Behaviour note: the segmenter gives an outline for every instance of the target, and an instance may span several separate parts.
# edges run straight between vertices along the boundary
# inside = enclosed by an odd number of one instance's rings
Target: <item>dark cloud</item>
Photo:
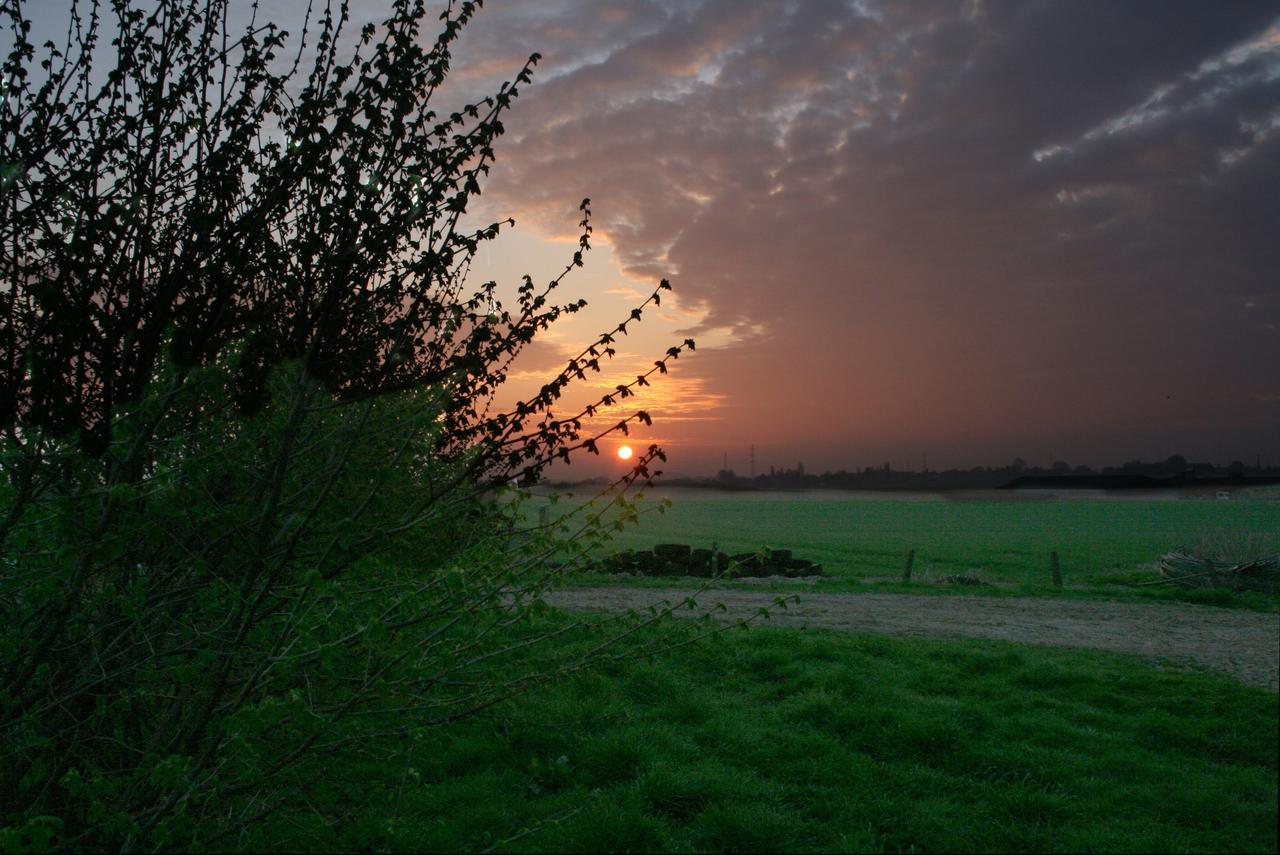
[[[701,327],[736,329],[739,342],[700,359],[701,370],[740,421],[732,442],[767,435],[772,442],[825,447],[833,465],[850,449],[966,438],[971,448],[1077,433],[1094,437],[1087,455],[1104,459],[1106,435],[1199,436],[1204,452],[1247,453],[1234,445],[1272,435],[1259,450],[1280,457],[1280,242],[1280,35],[1271,3],[909,4],[903,3],[654,3],[627,17],[616,7],[604,37],[582,18],[602,15],[590,2],[522,16],[539,24],[517,39],[505,7],[477,23],[513,48],[544,50],[552,79],[536,84],[511,124],[517,130],[491,186],[501,204],[558,228],[575,199],[589,194],[624,266],[643,277],[671,274],[685,302],[707,308]]]

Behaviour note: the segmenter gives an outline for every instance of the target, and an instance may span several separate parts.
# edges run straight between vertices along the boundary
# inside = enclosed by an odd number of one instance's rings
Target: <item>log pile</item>
[[[651,576],[735,577],[752,576],[758,577],[771,576],[802,577],[823,575],[822,566],[808,560],[795,558],[790,550],[778,549],[766,549],[759,553],[730,554],[717,550],[694,548],[684,544],[661,544],[650,550],[628,550],[610,555],[601,562],[601,572]]]
[[[946,575],[937,580],[937,584],[950,584],[966,586],[987,586],[989,583],[976,576],[966,575]]]

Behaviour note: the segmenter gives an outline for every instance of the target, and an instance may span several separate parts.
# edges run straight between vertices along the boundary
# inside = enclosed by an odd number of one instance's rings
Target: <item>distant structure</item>
[[[1157,461],[1128,460],[1121,464],[1096,467],[1055,459],[1051,463],[1031,465],[1021,456],[1001,466],[936,469],[930,467],[926,452],[921,452],[917,471],[897,467],[890,461],[835,471],[810,472],[802,459],[791,467],[759,464],[753,443],[745,449],[751,468],[739,475],[730,468],[728,451],[723,452],[723,468],[709,476],[678,475],[662,479],[663,486],[706,486],[727,490],[797,490],[820,489],[870,491],[916,491],[939,492],[985,490],[1145,490],[1174,489],[1188,495],[1213,499],[1218,491],[1229,492],[1232,500],[1251,494],[1237,491],[1280,485],[1280,466],[1263,460],[1258,453],[1252,466],[1235,459],[1228,464],[1191,460],[1179,453]]]
[[[1193,461],[1175,454],[1162,461],[1129,460],[1121,464],[1097,468],[1055,460],[1047,466],[1030,466],[1021,456],[1000,467],[980,466],[921,471],[895,470],[890,461],[874,466],[817,473],[806,472],[803,461],[797,461],[794,469],[769,465],[763,473],[756,474],[754,446],[749,447],[753,475],[739,475],[729,468],[728,453],[724,452],[724,468],[713,477],[679,476],[662,480],[664,486],[712,487],[728,490],[796,489],[952,491],[1005,489],[1012,490],[1129,490],[1178,489],[1185,495],[1212,498],[1223,491],[1233,500],[1250,494],[1237,491],[1280,485],[1280,466],[1265,463],[1258,454],[1252,467],[1234,459],[1226,466],[1206,461]],[[575,482],[545,482],[551,486],[604,483],[604,479]]]

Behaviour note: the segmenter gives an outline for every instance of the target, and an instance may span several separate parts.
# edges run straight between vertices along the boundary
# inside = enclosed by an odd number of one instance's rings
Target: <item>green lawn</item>
[[[834,580],[865,583],[897,579],[902,573],[906,551],[916,549],[913,579],[925,583],[949,574],[972,575],[1026,592],[1051,588],[1050,551],[1057,551],[1067,586],[1082,589],[1129,587],[1155,578],[1152,562],[1171,549],[1209,535],[1230,538],[1280,535],[1280,501],[1268,500],[1222,502],[1207,500],[1114,500],[1092,499],[1050,501],[841,498],[839,493],[772,493],[722,494],[674,489],[650,493],[643,504],[653,508],[661,495],[673,502],[665,514],[643,513],[641,523],[616,536],[615,548],[647,548],[659,543],[676,542],[737,552],[755,551],[765,546],[794,550],[796,556],[820,562]]]
[[[769,628],[729,633],[664,655],[562,680],[476,718],[382,742],[368,742],[300,775],[301,796],[248,830],[236,844],[245,849],[579,851],[1276,851],[1280,706],[1276,695],[1215,673],[1162,670],[1145,660],[991,642],[910,640]],[[998,584],[982,592],[1049,593],[1048,551],[1057,549],[1069,584],[1066,595],[1221,596],[1224,603],[1276,609],[1276,598],[1133,587],[1161,552],[1210,532],[1274,532],[1280,511],[1276,502],[1067,501],[1055,502],[843,500],[826,497],[678,498],[674,507],[619,536],[618,548],[674,541],[744,552],[771,545],[822,561],[834,576],[818,589],[894,585],[906,548],[917,549],[915,590],[945,590],[928,579],[950,572],[976,573]],[[566,635],[544,657],[591,642]]]
[[[869,850],[874,851],[1277,851],[1277,696],[1215,674],[1167,672],[1128,658],[1025,648],[1001,643],[912,641],[761,628],[712,640],[673,653],[570,679],[530,694],[491,715],[384,744],[365,744],[323,774],[307,777],[305,797],[253,827],[238,842],[244,849],[583,851]]]

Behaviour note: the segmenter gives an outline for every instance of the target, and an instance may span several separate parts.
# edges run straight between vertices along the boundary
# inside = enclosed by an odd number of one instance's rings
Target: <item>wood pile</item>
[[[1280,593],[1280,553],[1241,563],[1235,563],[1217,559],[1194,556],[1182,550],[1174,550],[1161,557],[1159,568],[1162,582],[1187,587],[1219,588],[1235,591],[1249,590],[1270,593]]]
[[[609,556],[602,561],[600,569],[604,572],[651,576],[739,577],[746,576],[762,577],[767,576],[803,577],[823,575],[822,567],[812,561],[795,558],[790,550],[778,549],[767,549],[757,553],[728,554],[718,550],[692,548],[684,544],[661,544],[650,550],[629,550]]]

